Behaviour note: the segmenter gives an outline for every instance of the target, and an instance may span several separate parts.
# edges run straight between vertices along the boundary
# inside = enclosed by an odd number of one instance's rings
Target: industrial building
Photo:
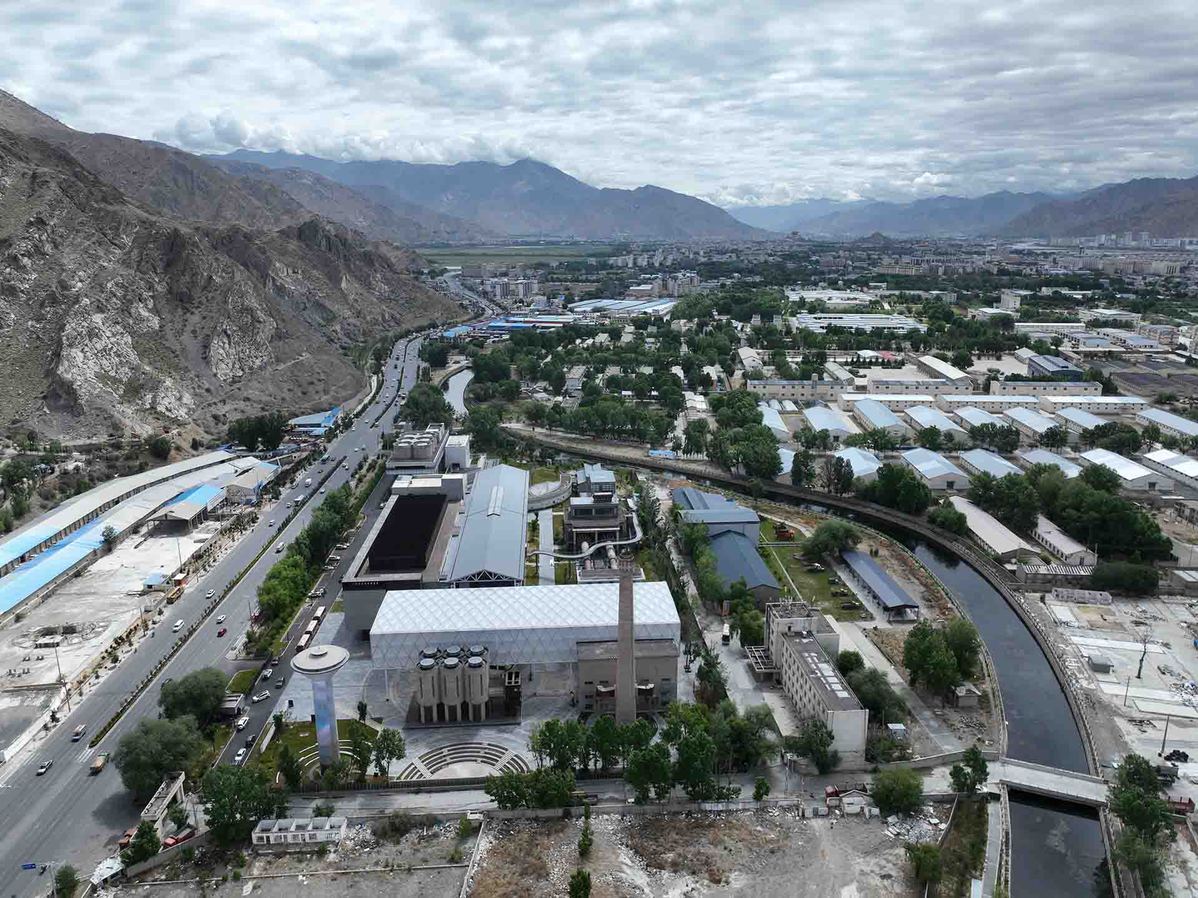
[[[1083,370],[1064,359],[1057,356],[1043,355],[1033,355],[1027,359],[1028,376],[1043,377],[1066,381],[1081,381],[1083,377]]]
[[[1198,459],[1163,448],[1143,454],[1140,458],[1144,465],[1169,477],[1175,484],[1183,486],[1193,490],[1198,490]]]
[[[1052,451],[1038,448],[1034,449],[1017,451],[1016,455],[1024,465],[1029,467],[1033,465],[1050,465],[1059,469],[1064,475],[1066,479],[1071,479],[1081,474],[1081,466]]]
[[[974,406],[965,406],[951,410],[961,420],[967,429],[973,427],[986,425],[1005,426],[1009,423],[997,415]]]
[[[466,475],[397,476],[382,510],[358,550],[342,580],[342,596],[347,628],[351,633],[364,635],[368,633],[385,595],[394,590],[410,590],[439,587],[442,561],[461,510],[465,493]]]
[[[1090,412],[1074,407],[1058,408],[1054,414],[1059,418],[1069,435],[1071,442],[1076,442],[1079,435],[1083,432],[1103,425],[1108,422]]]
[[[523,584],[526,540],[529,475],[527,470],[501,464],[479,471],[474,477],[457,532],[450,538],[441,572],[441,580],[462,587]]]
[[[931,406],[916,406],[905,410],[904,414],[912,420],[916,431],[928,428],[934,428],[940,431],[943,435],[950,436],[958,440],[964,440],[968,435],[966,430],[954,422],[941,410]]]
[[[935,402],[935,398],[931,393],[925,392],[872,393],[848,392],[840,395],[838,399],[839,405],[846,410],[854,410],[857,404],[863,402],[879,404],[892,411],[902,411],[915,406],[930,405]]]
[[[871,431],[876,430],[885,431],[895,438],[901,440],[908,438],[911,434],[910,428],[901,422],[895,413],[883,403],[871,398],[865,398],[853,403],[853,413],[864,428]]]
[[[916,366],[934,378],[940,378],[954,384],[965,385],[972,388],[972,380],[970,375],[948,362],[931,355],[926,355],[916,358]]]
[[[948,499],[953,508],[965,515],[970,535],[979,542],[994,556],[1004,562],[1012,561],[1023,555],[1038,555],[1037,551],[1026,541],[1020,537],[991,515],[963,497],[955,496]]]
[[[582,552],[584,546],[594,546],[599,543],[621,540],[629,536],[628,516],[623,507],[616,489],[616,479],[614,473],[596,464],[588,464],[574,474],[573,494],[569,500],[564,521],[564,536],[566,545],[571,552]]]
[[[1112,470],[1119,476],[1123,489],[1134,492],[1151,493],[1166,493],[1172,491],[1173,485],[1171,479],[1163,474],[1108,450],[1097,448],[1081,454],[1080,459],[1084,466],[1100,465]]]
[[[437,473],[445,469],[445,454],[450,435],[448,426],[442,422],[428,425],[424,430],[409,430],[397,433],[393,447],[386,461],[386,470],[393,473],[402,474]]]
[[[288,428],[293,434],[309,437],[321,437],[339,421],[341,413],[340,407],[336,407],[327,411],[289,419]]]
[[[757,513],[719,495],[700,491],[690,487],[673,489],[672,496],[683,524],[701,524],[706,527],[716,565],[716,572],[725,587],[742,580],[760,604],[774,600],[780,593],[780,586],[758,551],[760,519]]]
[[[1156,425],[1163,435],[1179,438],[1198,438],[1198,422],[1161,409],[1151,408],[1146,408],[1136,413],[1136,421],[1142,425]]]
[[[1133,396],[1071,395],[1038,397],[1041,410],[1054,414],[1061,408],[1073,407],[1099,415],[1109,416],[1134,415],[1148,408],[1148,402],[1142,398]]]
[[[959,454],[959,460],[966,469],[978,474],[984,473],[999,478],[1012,474],[1022,475],[1022,470],[1018,467],[995,453],[982,449],[973,449]]]
[[[853,471],[854,478],[867,483],[876,480],[878,471],[883,464],[872,452],[854,447],[850,447],[834,452],[835,457],[843,459],[848,462]]]
[[[759,404],[758,408],[761,413],[763,425],[769,428],[774,437],[780,442],[788,442],[791,437],[791,431],[784,421],[779,411],[764,404]]]
[[[1096,553],[1090,550],[1067,534],[1041,513],[1038,517],[1036,527],[1032,535],[1034,539],[1065,564],[1076,566],[1082,565],[1091,566],[1096,565],[1098,561]]]
[[[912,621],[920,618],[920,609],[918,603],[884,570],[866,553],[856,550],[844,550],[841,554],[855,581],[871,598],[882,612],[888,621]]]
[[[741,534],[756,544],[759,538],[760,518],[756,512],[718,494],[704,492],[692,487],[681,487],[673,490],[671,496],[683,524],[699,523],[707,527],[709,537],[730,530]]]
[[[1021,434],[1025,438],[1032,441],[1038,441],[1052,428],[1059,426],[1056,420],[1035,409],[1022,407],[1007,410],[1004,414]]]
[[[916,448],[900,453],[903,459],[930,489],[938,491],[964,489],[968,483],[967,475],[946,458],[938,453],[922,448]]]
[[[1101,395],[1102,385],[1096,381],[1063,381],[1053,380],[1035,381],[1002,379],[991,381],[989,391],[990,395],[1022,395],[1029,396],[1052,395]]]
[[[619,640],[621,582],[504,588],[494,587],[393,592],[385,597],[369,635],[374,667],[413,685],[412,700],[416,719],[433,720],[490,719],[493,715],[488,705],[494,684],[502,688],[504,681],[528,684],[540,670],[569,670],[577,677],[576,694],[609,678],[601,673],[609,668]],[[652,692],[653,701],[662,705],[676,698],[681,626],[670,590],[666,582],[629,582],[632,609],[631,640],[637,647],[637,691]],[[595,690],[595,701],[602,699],[605,690]],[[482,658],[471,667],[469,658]]]
[[[818,432],[822,431],[828,433],[834,446],[841,443],[844,438],[852,434],[860,434],[860,428],[841,410],[824,406],[815,406],[804,409],[802,413],[810,430]]]

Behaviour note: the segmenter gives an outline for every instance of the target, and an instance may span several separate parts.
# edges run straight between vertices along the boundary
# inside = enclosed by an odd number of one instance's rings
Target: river
[[[451,376],[446,384],[445,395],[446,399],[459,417],[465,417],[467,412],[464,402],[464,393],[473,376],[472,370],[464,369]]]
[[[1008,757],[1089,773],[1084,744],[1063,690],[1041,648],[1019,616],[979,573],[952,555],[931,546],[913,534],[899,530],[893,534],[915,553],[919,560],[941,580],[971,617],[988,649],[996,671],[1008,721]],[[1105,850],[1097,814],[1087,809],[1010,792],[1012,896],[1060,896],[1064,898],[1089,898],[1110,893],[1104,870]]]

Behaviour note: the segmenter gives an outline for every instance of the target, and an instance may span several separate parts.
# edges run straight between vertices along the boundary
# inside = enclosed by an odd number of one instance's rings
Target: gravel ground
[[[513,821],[488,827],[471,893],[472,898],[515,898],[519,896],[558,896],[565,894],[568,877],[580,865],[592,872],[593,898],[636,898],[738,894],[764,898],[878,898],[916,894],[900,842],[886,834],[884,826],[878,820],[836,819],[803,820],[789,812],[777,811],[640,817],[594,816],[594,846],[588,860],[580,862],[576,848],[583,821]]]

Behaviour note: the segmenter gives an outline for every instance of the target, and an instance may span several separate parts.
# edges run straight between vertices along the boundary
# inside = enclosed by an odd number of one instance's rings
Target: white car
[[[273,676],[274,668],[272,667],[267,667],[263,672],[261,676],[262,681],[269,680]]]
[[[318,492],[322,495],[326,494],[327,490],[325,490],[327,489],[322,487]]]
[[[263,691],[253,696],[252,701],[254,703],[258,703],[267,699],[270,698],[271,693],[268,691]]]
[[[272,519],[268,521],[268,526],[272,528],[276,526],[276,520]]]
[[[240,766],[244,761],[247,751],[245,748],[241,748],[237,751],[232,764]]]
[[[250,718],[243,715],[236,720],[235,724],[235,728],[238,732],[242,730],[248,725]]]
[[[185,626],[185,622],[181,619],[176,621],[172,627],[172,633],[177,633]]]
[[[226,619],[226,615],[222,614],[218,615],[215,621],[216,624],[219,625],[224,623]]]
[[[211,589],[206,592],[205,598],[210,600],[215,597],[217,591]]]

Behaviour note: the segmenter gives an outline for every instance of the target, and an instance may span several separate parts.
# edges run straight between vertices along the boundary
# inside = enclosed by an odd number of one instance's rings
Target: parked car
[[[86,725],[81,724],[74,729],[71,739],[73,743],[81,740],[86,731]]]
[[[244,748],[240,748],[237,752],[234,757],[233,763],[238,766],[242,765],[248,751]]]
[[[210,600],[215,597],[216,593],[215,589],[210,589],[205,593],[205,598]]]
[[[264,681],[269,681],[273,675],[274,672],[273,667],[267,667],[263,672],[261,678]]]
[[[172,633],[178,633],[185,625],[185,623],[181,618],[174,623],[172,627]]]
[[[191,839],[195,834],[195,829],[189,827],[182,830],[178,833],[163,840],[162,844],[164,848],[169,848]]]
[[[270,693],[267,691],[263,691],[253,696],[252,701],[254,703],[258,703],[267,699],[270,698]]]
[[[38,776],[42,776],[52,767],[54,762],[53,759],[47,759],[41,763],[37,769],[36,774]]]
[[[243,715],[236,720],[235,725],[235,729],[239,731],[243,730],[248,724],[250,719],[248,715]]]
[[[219,625],[224,623],[226,619],[226,615],[222,614],[217,616],[215,623]]]
[[[276,520],[272,519],[268,521],[268,526],[272,528],[276,526]]]
[[[275,683],[275,687],[278,689],[282,689],[285,684],[285,676],[280,676]]]
[[[127,829],[122,835],[118,842],[118,848],[122,851],[128,847],[135,835],[138,827],[134,826]]]
[[[217,632],[217,638],[223,638],[226,634],[228,629],[224,627],[220,627]]]

